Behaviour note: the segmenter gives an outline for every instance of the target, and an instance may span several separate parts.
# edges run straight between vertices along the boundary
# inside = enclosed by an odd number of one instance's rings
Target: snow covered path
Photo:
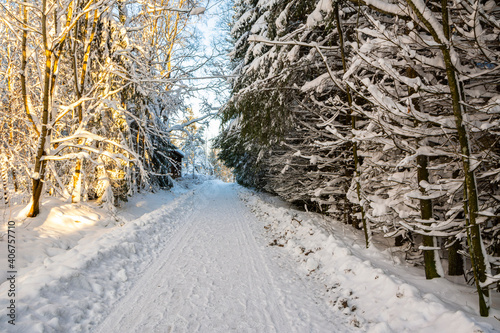
[[[345,319],[335,318],[325,305],[314,299],[314,281],[301,279],[293,266],[295,262],[274,256],[257,230],[262,230],[262,224],[238,198],[236,186],[215,182],[207,182],[195,193],[197,206],[181,225],[159,257],[135,284],[131,290],[116,306],[96,331],[104,332],[326,332],[333,331],[350,332],[355,328],[344,323],[345,327],[339,327]],[[252,231],[250,227],[259,228]]]
[[[0,285],[0,332],[33,333],[226,332],[329,332],[412,333],[417,332],[500,333],[500,299],[494,294],[491,318],[479,318],[473,287],[442,279],[426,280],[420,269],[397,259],[396,254],[373,247],[364,250],[361,233],[321,215],[296,210],[277,198],[213,180],[202,183],[181,179],[171,191],[137,194],[113,216],[91,203],[72,204],[47,200],[42,215],[32,220],[16,218],[17,272],[15,281],[16,297],[9,296],[10,279]],[[7,323],[7,305],[11,299],[15,300],[16,326]],[[6,262],[6,243],[0,238],[0,257]]]

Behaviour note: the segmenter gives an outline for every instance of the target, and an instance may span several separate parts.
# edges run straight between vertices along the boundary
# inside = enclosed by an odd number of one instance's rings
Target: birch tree
[[[21,158],[24,166],[32,165],[20,173],[15,167],[10,167],[10,179],[16,179],[19,185],[25,174],[31,178],[31,202],[28,216],[36,216],[40,208],[40,199],[45,192],[54,190],[64,197],[71,196],[74,203],[86,197],[117,204],[117,199],[124,200],[137,188],[150,188],[159,184],[168,184],[170,160],[168,156],[173,147],[170,141],[171,134],[177,127],[168,120],[180,109],[186,89],[176,85],[183,59],[174,57],[175,46],[188,36],[184,32],[191,12],[202,13],[196,2],[176,1],[157,1],[73,0],[57,1],[45,0],[38,2],[11,2],[2,5],[1,32],[6,38],[2,76],[8,83],[1,93],[10,100],[2,112],[9,110],[17,116],[10,118],[11,136],[2,136],[9,165],[14,165],[14,158]],[[24,134],[23,143],[28,148],[21,153],[12,154],[6,151],[14,152],[16,131]],[[185,68],[183,75],[191,69]]]

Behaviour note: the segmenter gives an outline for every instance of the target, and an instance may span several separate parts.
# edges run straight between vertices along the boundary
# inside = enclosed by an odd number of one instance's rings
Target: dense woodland
[[[17,203],[31,201],[28,216],[36,216],[40,209],[40,198],[48,194],[70,199],[75,204],[81,200],[95,200],[112,208],[140,189],[151,190],[171,187],[171,175],[179,172],[172,160],[172,154],[178,148],[171,143],[176,139],[180,145],[193,138],[189,128],[206,116],[192,117],[187,113],[186,96],[190,95],[192,88],[181,80],[193,76],[200,66],[211,61],[199,55],[200,37],[195,28],[198,17],[204,10],[199,1],[175,0],[29,0],[25,1],[0,1],[0,37],[2,41],[0,55],[0,157],[3,197],[6,204],[15,198]]]
[[[375,235],[390,238],[405,251],[408,261],[424,265],[427,279],[449,275],[464,275],[468,283],[477,287],[481,315],[489,316],[489,293],[497,292],[500,262],[500,6],[493,0],[432,1],[414,0],[235,0],[235,13],[231,26],[232,48],[231,57],[234,74],[233,91],[229,102],[222,112],[226,127],[217,140],[221,158],[232,168],[239,183],[273,193],[301,207],[330,215],[363,231],[367,248]],[[447,272],[442,269],[441,262],[447,263]]]
[[[498,292],[500,270],[500,7],[495,0],[337,0],[232,0],[234,15],[231,24],[232,95],[220,114],[226,127],[216,141],[217,150],[208,151],[202,128],[195,124],[215,111],[208,105],[205,116],[196,117],[184,101],[193,89],[184,81],[212,60],[199,57],[200,40],[191,24],[204,10],[198,0],[44,0],[0,1],[0,171],[4,206],[12,202],[28,204],[27,216],[39,215],[41,198],[52,195],[71,201],[94,200],[111,208],[138,191],[170,187],[174,155],[179,147],[184,151],[184,169],[191,173],[215,173],[229,181],[232,177],[217,161],[217,154],[233,172],[239,183],[275,194],[302,208],[326,214],[363,231],[367,248],[376,236],[394,240],[409,262],[424,266],[427,279],[461,274],[477,290],[481,315],[489,316],[489,293]]]

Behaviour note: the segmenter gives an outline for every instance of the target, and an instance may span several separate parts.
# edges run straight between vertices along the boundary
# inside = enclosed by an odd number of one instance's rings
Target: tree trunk
[[[464,201],[467,206],[466,219],[467,230],[469,234],[469,247],[475,280],[479,298],[480,312],[481,316],[489,316],[489,292],[488,287],[482,288],[481,283],[486,281],[486,275],[488,271],[489,265],[483,245],[480,228],[476,221],[477,214],[479,210],[476,180],[474,171],[471,167],[471,154],[468,133],[463,123],[463,116],[466,112],[463,103],[463,95],[459,85],[456,71],[452,61],[449,46],[442,46],[442,51],[446,67],[447,76],[453,103],[453,109],[461,150],[463,167],[465,178],[466,195]],[[449,31],[446,0],[442,0],[443,20],[443,26]]]
[[[81,198],[81,186],[82,182],[81,175],[82,160],[78,159],[75,166],[75,170],[73,176],[73,182],[72,199],[72,203],[79,203]]]
[[[433,26],[419,9],[413,2],[413,0],[407,0],[408,5],[428,30],[440,47],[445,65],[447,78],[451,96],[453,110],[461,151],[461,155],[465,180],[464,203],[464,207],[468,237],[469,249],[474,276],[479,299],[480,316],[489,316],[489,292],[488,287],[482,287],[480,284],[486,281],[486,275],[490,270],[489,262],[487,262],[487,256],[482,241],[480,228],[476,221],[477,214],[479,210],[478,203],[477,186],[474,171],[471,167],[471,154],[468,133],[463,123],[463,116],[466,112],[465,107],[465,103],[459,83],[458,76],[451,57],[451,44],[449,18],[447,5],[447,0],[441,0],[441,15],[443,31],[446,40],[442,41]]]
[[[22,43],[21,48],[22,46],[22,56],[20,72],[20,79],[22,95],[26,114],[29,120],[32,124],[34,130],[36,134],[41,135],[34,120],[32,117],[31,112],[29,105],[29,99],[26,81],[27,54],[27,41],[28,31],[27,27],[28,21],[28,13],[27,6],[23,4],[22,8],[23,24],[24,31],[23,29]]]
[[[28,213],[27,217],[36,217],[39,213],[39,204],[43,188],[45,169],[45,160],[42,159],[45,154],[45,147],[49,133],[48,128],[50,85],[52,73],[52,53],[48,46],[47,15],[47,0],[43,0],[41,17],[42,21],[42,30],[43,44],[45,52],[45,60],[46,60],[44,77],[43,100],[43,105],[41,131],[39,136],[35,159],[34,171],[32,177],[32,192],[31,207]]]
[[[92,26],[89,38],[87,40],[87,34],[88,32],[86,28],[89,22],[89,12],[86,13],[84,23],[80,26],[83,26],[83,30],[82,34],[84,38],[85,51],[84,52],[80,78],[78,74],[76,59],[76,50],[74,50],[73,61],[77,100],[81,99],[85,90],[85,80],[87,75],[90,58],[91,45],[95,35],[97,23],[99,15],[97,10],[95,10]],[[78,159],[75,166],[75,170],[73,176],[73,180],[72,203],[80,203],[82,192],[82,169],[83,161],[82,159]],[[83,119],[83,104],[78,104],[77,109],[78,122],[81,126]],[[75,32],[75,37],[78,38],[80,33],[79,29],[80,25],[77,25]],[[78,143],[80,145],[85,144],[85,140],[79,138]]]
[[[424,250],[424,262],[426,279],[431,279],[441,277],[440,273],[442,270],[439,255],[437,250]],[[428,157],[424,155],[419,155],[417,158],[417,177],[421,193],[425,195],[426,191],[420,186],[420,182],[423,181],[428,182],[429,176],[427,167],[428,161]],[[422,220],[428,220],[432,219],[433,212],[432,201],[428,199],[420,199],[420,208]],[[435,247],[437,243],[436,237],[425,235],[423,237],[423,247]]]
[[[439,254],[437,250],[423,250],[424,256],[424,263],[426,279],[441,278],[440,272],[444,271],[442,270]],[[418,155],[416,159],[417,163],[417,185],[422,195],[426,195],[426,190],[420,185],[422,181],[429,183],[428,156],[424,155]],[[428,199],[419,199],[420,213],[422,220],[431,220],[433,216],[433,209],[432,200]],[[435,247],[437,243],[436,237],[425,235],[423,235],[423,247]],[[418,73],[411,67],[407,67],[407,76],[410,78],[416,78]],[[417,99],[412,99],[412,103],[416,110],[420,111],[420,105]],[[408,91],[409,96],[413,95],[417,91],[409,86]]]
[[[453,244],[448,248],[448,275],[452,276],[456,276],[463,275],[464,273],[463,257],[460,255],[458,251],[462,249],[462,247],[459,241],[455,240]]]
[[[361,187],[359,182],[360,178],[358,151],[357,142],[352,141],[352,152],[354,163],[354,179],[356,183],[356,188],[357,198],[359,203],[359,207],[361,214],[361,221],[363,228],[365,239],[365,245],[367,249],[370,245],[370,235],[369,226],[366,220],[361,193]],[[344,44],[343,35],[339,14],[339,7],[338,2],[336,2],[334,11],[338,34],[339,34],[339,44],[341,53],[343,69],[344,73],[346,72],[346,65]],[[351,117],[351,125],[352,129],[356,129],[356,117],[353,113],[352,108],[352,96],[349,87],[346,83],[345,88],[347,95],[350,115]]]
[[[12,66],[9,62],[7,73],[8,98],[8,106],[10,114],[14,114],[13,102],[14,96],[14,85],[12,79]],[[15,119],[11,117],[9,127],[9,143],[12,147],[14,143],[14,130],[16,123]],[[14,192],[18,191],[17,177],[16,176],[15,167],[12,167],[11,172],[12,176],[12,180],[14,188]],[[9,60],[11,63],[11,57],[10,48],[7,48]]]
[[[2,183],[3,191],[3,198],[5,206],[9,205],[9,200],[8,179],[8,171],[7,162],[8,161],[4,160],[0,164],[0,174]],[[3,151],[0,153],[5,156]]]

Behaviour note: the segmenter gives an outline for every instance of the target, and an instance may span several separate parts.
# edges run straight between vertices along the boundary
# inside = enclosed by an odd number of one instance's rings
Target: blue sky
[[[206,1],[204,4],[207,8],[205,13],[197,18],[193,18],[193,22],[203,35],[203,52],[206,54],[211,54],[215,52],[213,49],[212,44],[214,38],[220,37],[222,33],[223,33],[220,20],[222,13],[222,5],[228,0],[209,1],[207,5]],[[201,90],[195,94],[201,98],[190,98],[189,102],[194,110],[195,114],[201,115],[202,103],[201,97],[206,97],[212,105],[215,107],[222,106],[216,99],[215,92],[208,90]],[[220,121],[216,119],[212,119],[208,124],[205,133],[207,141],[208,141],[218,135],[220,126]],[[206,70],[202,69],[195,76],[202,77],[207,76]],[[195,80],[201,83],[208,83],[208,80]],[[223,94],[228,94],[227,90],[223,92]],[[192,84],[195,82],[189,82]]]

